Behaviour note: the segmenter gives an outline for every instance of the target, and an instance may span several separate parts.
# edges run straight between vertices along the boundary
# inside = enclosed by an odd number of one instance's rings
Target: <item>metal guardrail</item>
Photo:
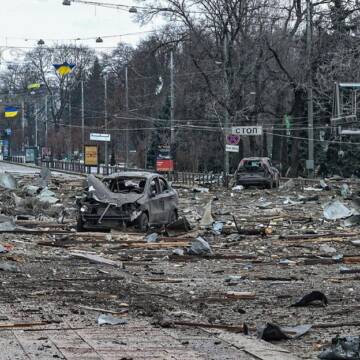
[[[46,161],[39,159],[34,164],[41,167],[46,167],[50,169],[55,170],[80,174],[88,174],[92,173],[104,176],[119,172],[130,171],[155,171],[150,169],[141,169],[127,168],[116,166],[110,166],[100,165],[96,168],[87,166],[80,162],[72,161],[56,160]],[[181,172],[175,171],[174,172],[162,173],[162,174],[167,180],[177,184],[192,186],[221,187],[224,186],[224,178],[223,174],[205,173]],[[7,159],[8,161],[21,164],[25,164],[25,156],[12,156]]]

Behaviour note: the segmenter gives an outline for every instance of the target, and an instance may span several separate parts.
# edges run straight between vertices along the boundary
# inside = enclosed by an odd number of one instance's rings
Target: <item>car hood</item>
[[[89,175],[87,178],[88,191],[96,201],[117,206],[121,206],[128,203],[134,203],[144,197],[144,194],[128,193],[126,194],[114,193],[108,189],[106,185],[100,180],[93,175]]]

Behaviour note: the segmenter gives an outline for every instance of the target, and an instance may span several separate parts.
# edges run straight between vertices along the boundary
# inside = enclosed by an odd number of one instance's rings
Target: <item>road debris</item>
[[[0,187],[11,190],[15,190],[16,189],[18,185],[16,180],[13,175],[6,173],[1,173],[0,176]]]
[[[360,343],[359,336],[350,336],[342,337],[336,336],[338,337],[333,338],[331,342],[331,346],[323,351],[323,352],[318,355],[319,359],[328,360],[360,360]]]
[[[224,226],[223,222],[217,221],[215,222],[214,222],[212,226],[212,230],[215,235],[220,235],[222,232]]]
[[[149,243],[151,243],[158,242],[159,240],[159,235],[156,233],[152,233],[150,234],[145,237],[145,241]]]
[[[9,262],[0,261],[0,269],[1,271],[12,272],[19,272],[19,269],[17,265]]]
[[[340,188],[340,192],[341,196],[345,199],[347,199],[351,198],[352,194],[352,193],[348,184],[342,184]]]
[[[336,220],[345,218],[349,217],[354,214],[353,213],[350,209],[347,208],[344,204],[337,200],[336,201],[328,203],[324,205],[324,215],[325,219],[330,220]]]
[[[214,222],[214,220],[212,216],[212,200],[210,200],[207,204],[204,209],[204,212],[200,222],[200,226],[203,228],[207,228],[211,227]]]
[[[124,265],[120,262],[107,259],[95,254],[84,253],[78,252],[73,252],[69,255],[76,257],[88,260],[91,262],[103,264],[113,266],[122,268],[123,266]]]
[[[298,338],[302,336],[311,330],[312,325],[301,325],[292,327],[286,326],[281,326],[274,324],[270,323],[266,323],[266,324],[258,327],[257,330],[258,337],[261,339],[269,342],[274,341],[278,341]]]
[[[302,307],[307,306],[315,302],[320,302],[322,306],[327,306],[328,304],[328,300],[326,296],[322,292],[318,291],[312,291],[311,293],[307,294],[298,301],[290,306],[295,307]]]
[[[97,320],[98,325],[123,325],[128,324],[128,321],[122,318],[117,318],[110,314],[100,314]]]
[[[166,226],[166,232],[169,237],[173,237],[178,235],[179,234],[189,232],[191,229],[189,222],[185,216],[182,217],[171,223]]]
[[[198,237],[191,242],[191,246],[188,250],[188,254],[192,255],[203,256],[209,256],[213,255],[212,249],[207,241],[201,237]]]
[[[215,183],[205,192],[193,192],[193,185],[177,187],[178,199],[177,213],[166,219],[168,223],[155,225],[144,234],[135,227],[118,223],[116,227],[91,231],[77,231],[78,208],[75,201],[83,196],[83,179],[52,173],[46,184],[38,181],[38,175],[15,174],[18,187],[13,190],[0,188],[0,226],[3,248],[10,251],[0,253],[4,267],[0,273],[7,316],[15,322],[26,323],[28,314],[32,315],[31,321],[51,320],[53,331],[67,331],[68,326],[85,329],[94,325],[94,313],[130,319],[124,330],[143,320],[156,323],[160,315],[166,317],[172,325],[168,330],[176,337],[186,331],[188,337],[199,333],[208,340],[212,331],[228,336],[249,332],[249,341],[253,341],[259,324],[268,323],[278,326],[287,340],[281,342],[283,359],[291,358],[290,354],[306,355],[314,359],[325,339],[334,337],[334,331],[355,332],[359,325],[358,321],[349,321],[349,316],[358,310],[355,299],[360,289],[359,273],[360,255],[357,242],[360,237],[357,221],[359,208],[356,204],[360,188],[360,181],[349,179],[337,181],[325,179],[328,190],[323,189],[318,180],[293,179],[291,189],[268,189],[250,187],[237,193],[231,189],[217,188]],[[332,204],[338,200],[347,210],[345,218],[326,219],[322,204]],[[282,324],[312,324],[312,330],[295,342],[290,339],[301,332],[288,328]],[[341,198],[340,186],[347,182],[352,192],[351,199]],[[59,200],[56,204],[43,203],[37,198],[42,192]],[[229,356],[228,348],[216,344],[223,358],[241,358],[242,353]],[[311,287],[323,294],[329,302],[320,297],[306,299],[311,293]],[[100,333],[105,334],[113,328],[122,329],[117,326],[103,326]],[[27,329],[33,333],[42,326]],[[192,348],[191,340],[186,348]]]

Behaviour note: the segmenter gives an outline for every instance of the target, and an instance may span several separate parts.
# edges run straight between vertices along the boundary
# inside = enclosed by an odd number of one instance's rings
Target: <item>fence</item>
[[[86,166],[82,163],[74,161],[57,160],[45,161],[38,158],[35,165],[43,167],[44,166],[54,170],[85,174],[88,174],[92,173],[102,175],[109,175],[117,172],[132,171],[155,171],[151,169],[134,169],[117,166],[109,166],[101,165],[97,167],[90,167]],[[232,175],[224,176],[223,174],[207,173],[179,172],[174,170],[174,172],[164,173],[162,174],[167,180],[180,185],[215,187],[227,187],[231,183]],[[294,181],[300,186],[313,185],[314,183],[318,183],[319,179],[303,178],[295,178]],[[14,163],[25,164],[25,156],[10,156],[7,160]],[[347,179],[345,182],[359,184],[359,180],[353,180]],[[291,178],[281,178],[281,182],[286,182]]]
[[[45,161],[37,158],[36,164],[37,166],[46,167],[50,169],[55,170],[85,174],[89,174],[91,173],[105,176],[120,172],[129,171],[153,171],[150,170],[127,168],[116,166],[110,166],[100,165],[97,167],[89,167],[80,162],[72,161],[55,160]],[[185,185],[194,186],[220,187],[225,185],[223,174],[205,173],[181,172],[175,171],[173,172],[163,173],[163,175],[167,180],[177,184],[181,184]],[[25,163],[25,156],[13,156],[8,159],[8,161],[21,164]]]

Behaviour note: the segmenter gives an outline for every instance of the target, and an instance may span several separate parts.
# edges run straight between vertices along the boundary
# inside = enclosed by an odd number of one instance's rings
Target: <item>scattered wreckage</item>
[[[280,360],[292,359],[291,354],[306,354],[308,359],[360,359],[357,332],[359,322],[348,316],[358,310],[356,299],[359,289],[360,257],[358,253],[360,233],[357,228],[360,208],[359,193],[360,182],[345,180],[308,181],[293,178],[276,191],[257,189],[237,191],[203,187],[179,186],[179,204],[176,196],[170,202],[176,212],[177,222],[170,221],[164,202],[164,226],[147,234],[112,231],[108,233],[74,231],[77,215],[84,205],[96,208],[96,217],[86,221],[84,228],[120,228],[132,223],[139,225],[135,214],[151,209],[151,199],[164,197],[161,176],[145,173],[117,173],[101,180],[89,175],[84,194],[80,197],[82,179],[51,177],[44,170],[40,179],[28,176],[3,176],[0,192],[4,217],[0,217],[0,230],[3,234],[0,268],[4,281],[16,277],[16,286],[6,289],[12,296],[4,299],[18,311],[24,303],[14,303],[12,298],[27,299],[32,278],[30,293],[38,297],[41,293],[46,302],[57,306],[64,298],[72,306],[71,310],[63,309],[71,317],[88,308],[85,313],[78,314],[80,319],[95,311],[100,313],[91,319],[103,331],[119,325],[127,328],[133,324],[138,313],[149,316],[160,332],[163,325],[161,314],[172,327],[186,327],[188,331],[201,328],[220,329],[223,337],[228,332],[248,334],[247,341],[265,340],[264,348],[280,342],[285,357],[273,357]],[[265,360],[264,350],[257,349],[256,357]],[[155,192],[151,194],[151,176],[157,177],[153,187]],[[231,354],[224,347],[222,357],[229,359]],[[59,214],[60,209],[66,210],[66,222]],[[66,291],[59,288],[59,281],[66,282]],[[40,316],[52,313],[43,306]],[[160,221],[149,219],[148,224],[161,225]],[[119,308],[119,304],[131,304],[131,307]],[[96,281],[101,283],[101,294],[97,284],[90,288]],[[120,217],[127,210],[127,221]],[[50,275],[43,279],[44,268]],[[341,335],[335,339],[334,328]],[[122,319],[129,311],[131,318]],[[176,192],[168,185],[168,193]],[[77,309],[80,300],[81,310]]]
[[[141,172],[123,172],[113,174],[100,180],[93,175],[89,175],[87,179],[87,184],[83,196],[77,200],[78,209],[77,230],[81,231],[85,229],[124,228],[130,225],[136,225],[140,231],[146,232],[150,226],[159,226],[172,223],[178,219],[178,197],[177,193],[166,180],[165,178],[155,173]]]
[[[279,187],[280,181],[280,175],[278,170],[271,164],[271,160],[266,157],[253,157],[249,158],[245,158],[241,160],[237,169],[234,176],[236,185],[249,186],[263,186],[269,188]]]

